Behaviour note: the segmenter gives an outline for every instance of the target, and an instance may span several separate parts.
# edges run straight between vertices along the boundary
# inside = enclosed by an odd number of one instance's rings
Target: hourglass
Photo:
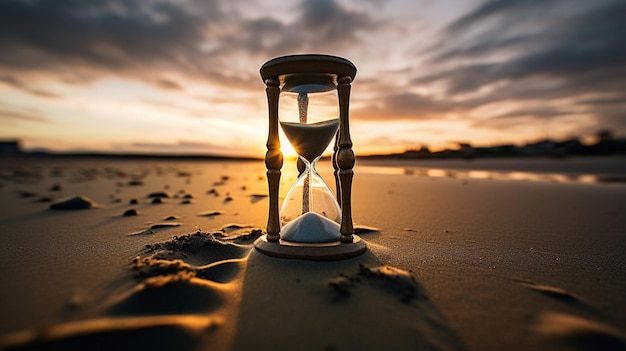
[[[356,74],[356,67],[347,59],[326,55],[292,55],[273,59],[261,66],[260,74],[266,85],[269,115],[269,129],[265,161],[267,170],[269,193],[269,208],[267,234],[255,241],[255,248],[260,252],[277,257],[322,260],[342,259],[358,255],[366,251],[366,245],[354,232],[351,209],[351,189],[355,159],[349,132],[349,101],[350,85]],[[287,193],[279,210],[279,186],[283,159],[278,134],[279,126],[298,155],[298,168],[300,175]],[[334,137],[334,152],[332,158],[335,180],[336,196],[317,172],[316,165]],[[327,106],[337,105],[333,101],[338,101],[338,111],[328,111]],[[312,113],[310,106],[322,107]],[[279,97],[282,109],[279,116]]]

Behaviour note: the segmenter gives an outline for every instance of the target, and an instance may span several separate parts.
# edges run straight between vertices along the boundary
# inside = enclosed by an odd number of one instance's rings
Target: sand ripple
[[[553,312],[545,312],[541,314],[533,328],[535,332],[542,336],[552,339],[565,342],[572,350],[626,350],[626,334],[623,332],[605,323],[577,316]]]
[[[199,315],[169,315],[167,316],[149,316],[118,318],[102,318],[68,323],[15,333],[0,339],[0,349],[7,350],[131,350],[179,350],[183,351],[196,349],[200,342],[199,334],[210,332],[220,325],[220,320],[214,317]]]
[[[182,271],[174,274],[150,277],[129,292],[120,297],[118,302],[112,305],[109,311],[115,315],[154,315],[211,312],[223,304],[223,297],[220,291],[220,286],[207,280],[196,278],[194,272]]]
[[[247,241],[260,235],[259,230],[246,230],[242,225],[235,234],[230,226],[219,233],[232,232],[226,242],[209,233],[197,232],[147,246],[131,263],[130,270],[134,283],[108,298],[99,309],[105,313],[106,317],[66,323],[13,333],[0,338],[0,350],[115,350],[119,349],[196,350],[199,346],[222,345],[222,340],[216,337],[216,332],[225,322],[223,314],[233,303],[233,285],[242,270],[252,246],[233,243],[236,241]]]

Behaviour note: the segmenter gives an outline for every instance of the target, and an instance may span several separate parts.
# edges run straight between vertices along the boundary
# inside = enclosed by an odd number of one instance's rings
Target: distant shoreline
[[[172,160],[229,161],[263,161],[264,157],[238,156],[232,156],[204,154],[170,154],[126,153],[74,152],[34,152],[24,151],[24,152],[5,154],[0,154],[0,159],[118,159]],[[563,155],[539,154],[500,154],[480,155],[469,157],[462,155],[446,156],[434,154],[426,157],[413,155],[409,152],[400,154],[388,154],[356,155],[357,159],[373,161],[410,161],[419,162],[424,161],[428,162],[437,161],[468,161],[508,159],[525,159],[529,160],[534,159],[552,159],[556,160],[560,159],[577,158],[584,159],[607,158],[626,158],[626,154],[569,154]],[[332,156],[323,156],[322,159],[330,159]],[[290,157],[285,157],[286,161]]]
[[[94,152],[78,153],[70,152],[66,153],[46,152],[21,152],[16,154],[0,155],[0,159],[35,159],[39,158],[44,159],[128,159],[159,160],[191,160],[214,161],[261,161],[263,158],[230,156],[210,155],[182,154],[156,154],[134,153],[102,153]]]

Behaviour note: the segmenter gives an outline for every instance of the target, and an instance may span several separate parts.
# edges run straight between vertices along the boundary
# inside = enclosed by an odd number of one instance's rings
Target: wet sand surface
[[[4,279],[0,293],[0,349],[119,349],[154,348],[183,350],[260,349],[361,350],[396,349],[481,350],[620,350],[626,347],[626,184],[619,182],[554,181],[543,178],[520,180],[499,177],[437,176],[416,169],[430,169],[425,164],[356,162],[352,213],[360,235],[369,244],[365,255],[343,261],[323,263],[267,257],[254,250],[251,243],[263,233],[267,217],[267,187],[263,162],[206,162],[137,160],[3,159],[0,168],[0,271]],[[611,174],[615,179],[624,176],[612,160],[594,169],[587,160],[559,160],[541,169],[554,174]],[[293,163],[285,163],[280,194],[284,196],[298,175]],[[319,167],[323,177],[332,185],[332,169]],[[383,166],[399,172],[375,172],[367,168]],[[507,160],[497,170],[511,168]],[[458,171],[463,161],[448,168]]]

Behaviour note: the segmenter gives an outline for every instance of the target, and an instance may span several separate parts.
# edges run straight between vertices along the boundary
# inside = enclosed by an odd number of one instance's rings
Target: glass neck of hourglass
[[[305,158],[301,156],[298,156],[297,166],[299,174],[299,176],[300,176],[306,172],[310,171],[317,174],[317,170],[316,168],[317,162],[321,159],[321,155],[314,159],[310,162]]]
[[[302,214],[309,212],[312,209],[311,204],[311,188],[313,185],[313,177],[317,176],[317,172],[315,168],[316,162],[322,157],[319,155],[310,162],[305,158],[299,155],[299,159],[298,166],[303,165],[304,169],[300,171],[300,177],[303,182]]]

